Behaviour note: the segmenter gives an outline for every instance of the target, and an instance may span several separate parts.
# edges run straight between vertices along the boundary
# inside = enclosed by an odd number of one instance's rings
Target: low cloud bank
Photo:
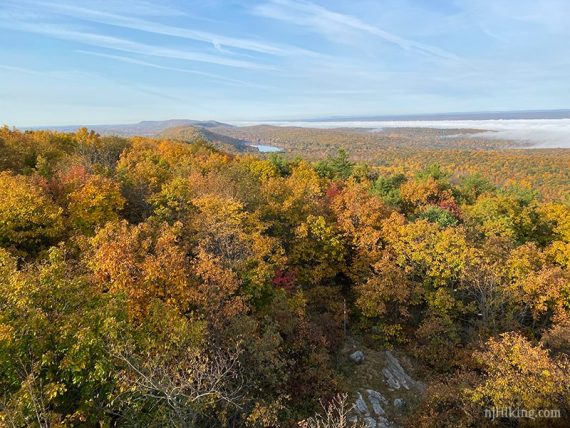
[[[263,123],[279,126],[294,126],[312,128],[373,128],[377,129],[396,128],[427,128],[450,129],[480,129],[482,133],[474,135],[479,137],[527,142],[532,144],[531,148],[570,148],[570,119],[514,119],[510,120],[453,120],[431,121],[364,121],[342,122],[265,122]],[[244,122],[238,125],[245,125]]]

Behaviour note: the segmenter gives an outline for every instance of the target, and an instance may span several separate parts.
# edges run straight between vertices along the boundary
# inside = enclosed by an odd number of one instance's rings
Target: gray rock
[[[415,381],[412,380],[410,376],[407,375],[397,359],[390,351],[385,351],[385,355],[388,369],[394,376],[398,381],[401,386],[408,390],[415,385]]]
[[[401,386],[399,382],[394,375],[391,370],[387,368],[383,368],[382,371],[390,389],[394,390],[398,390]]]
[[[368,393],[369,397],[371,397],[375,398],[382,403],[387,405],[388,404],[388,400],[379,392],[374,390],[368,389],[365,391]]]
[[[362,351],[356,351],[349,356],[349,357],[351,361],[357,364],[361,364],[364,360],[364,355]]]
[[[405,408],[406,404],[405,400],[401,398],[395,398],[393,404],[395,408],[400,410],[404,408]]]
[[[371,417],[365,417],[364,419],[364,423],[366,427],[367,428],[377,428],[377,423],[375,419]]]
[[[392,425],[389,420],[384,417],[381,417],[378,419],[377,428],[392,428]]]
[[[355,402],[354,406],[356,411],[362,416],[366,415],[370,415],[369,410],[360,392],[358,392],[358,397]]]
[[[385,400],[383,396],[379,393],[376,391],[371,390],[367,390],[368,394],[368,399],[372,407],[373,412],[378,416],[384,416],[385,412],[381,405],[381,400],[383,399]]]

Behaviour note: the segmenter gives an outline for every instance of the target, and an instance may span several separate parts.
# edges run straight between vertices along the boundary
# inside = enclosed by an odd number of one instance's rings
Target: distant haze
[[[336,117],[316,119],[304,119],[292,121],[281,120],[271,121],[245,121],[224,123],[213,120],[200,121],[187,119],[174,119],[162,121],[145,121],[131,124],[81,125],[105,135],[156,135],[169,128],[184,126],[203,128],[258,125],[293,126],[311,128],[365,128],[373,130],[392,128],[412,128],[457,129],[459,134],[466,129],[481,130],[479,134],[470,134],[470,137],[477,136],[488,139],[508,140],[531,144],[530,148],[570,148],[570,110],[536,110],[530,111],[479,112],[461,113],[445,113],[414,115],[391,115],[360,117],[354,116]],[[50,129],[68,132],[76,130],[81,126],[61,126],[37,127],[27,129]]]
[[[423,128],[446,129],[480,129],[481,133],[476,135],[487,138],[502,139],[533,143],[533,148],[570,148],[570,119],[500,119],[498,120],[410,120],[356,121],[287,121],[265,122],[263,123],[278,126],[291,126],[321,128],[368,128],[373,129],[398,128]],[[252,122],[241,122],[234,125],[252,125]]]

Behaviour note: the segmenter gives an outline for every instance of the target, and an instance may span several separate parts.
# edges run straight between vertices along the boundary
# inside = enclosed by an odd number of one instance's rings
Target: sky
[[[120,123],[178,118],[240,121],[294,119],[340,115],[370,115],[570,108],[570,0],[165,0],[0,0],[0,122],[12,126],[69,125]]]

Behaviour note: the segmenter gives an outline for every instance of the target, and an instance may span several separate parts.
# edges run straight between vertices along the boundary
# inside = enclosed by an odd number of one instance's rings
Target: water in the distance
[[[274,146],[264,145],[259,145],[251,144],[252,147],[256,147],[260,152],[265,153],[273,153],[280,152],[283,150],[279,148]]]

